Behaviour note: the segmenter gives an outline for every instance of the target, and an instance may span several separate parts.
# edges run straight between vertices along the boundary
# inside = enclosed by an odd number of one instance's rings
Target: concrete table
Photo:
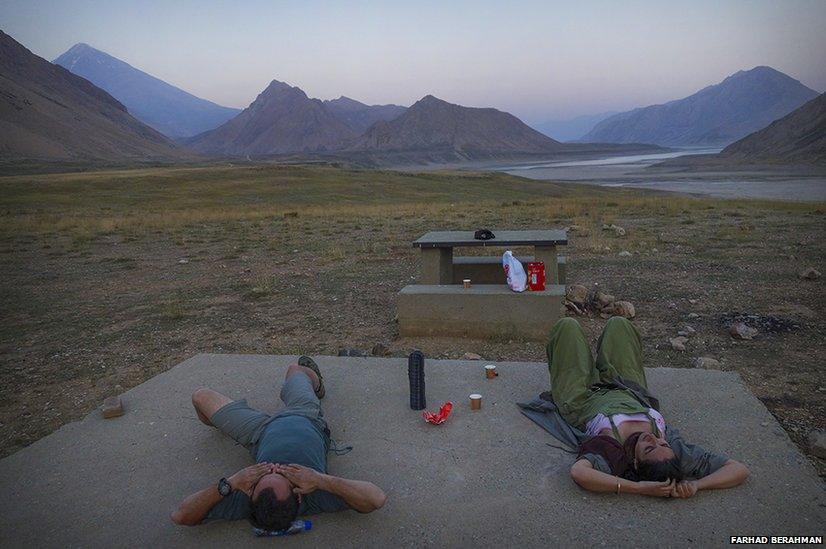
[[[563,230],[538,230],[508,231],[494,231],[495,238],[490,240],[474,240],[474,231],[433,231],[427,233],[414,242],[412,246],[421,248],[422,258],[422,267],[420,284],[429,285],[447,285],[453,283],[453,248],[458,247],[501,247],[534,246],[534,261],[542,261],[545,265],[547,284],[559,284],[556,246],[567,245],[567,233]]]

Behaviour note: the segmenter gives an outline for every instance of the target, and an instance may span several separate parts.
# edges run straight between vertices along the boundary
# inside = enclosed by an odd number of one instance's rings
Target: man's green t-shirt
[[[309,418],[299,415],[278,416],[265,426],[257,444],[256,463],[265,462],[302,465],[323,473],[327,473],[327,459],[328,439],[322,430]],[[247,518],[250,514],[250,499],[244,492],[236,490],[212,508],[206,519],[222,519],[231,520]],[[306,515],[344,510],[349,508],[342,498],[325,491],[317,490],[311,493],[303,495],[299,511],[299,515]]]

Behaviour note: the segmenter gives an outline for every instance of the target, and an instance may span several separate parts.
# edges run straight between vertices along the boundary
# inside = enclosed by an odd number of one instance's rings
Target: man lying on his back
[[[286,407],[272,416],[250,408],[244,400],[234,401],[210,389],[197,389],[191,398],[199,419],[207,425],[215,427],[248,449],[256,463],[186,498],[172,515],[173,523],[184,525],[196,525],[211,519],[249,519],[255,527],[273,531],[287,529],[298,515],[338,511],[350,508],[363,513],[369,513],[383,506],[387,498],[382,490],[370,482],[344,479],[327,474],[327,452],[330,446],[330,433],[321,409],[319,399],[324,397],[325,389],[319,368],[311,358],[302,355],[297,363],[288,368],[280,396]]]

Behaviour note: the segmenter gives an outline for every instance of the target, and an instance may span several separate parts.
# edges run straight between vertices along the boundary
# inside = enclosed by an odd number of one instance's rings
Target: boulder
[[[723,365],[719,360],[709,357],[696,357],[693,362],[693,367],[698,369],[719,370],[723,369]]]
[[[687,315],[688,320],[689,319],[699,319],[700,317],[700,315],[698,313],[692,312]]]
[[[635,317],[635,310],[634,306],[631,302],[627,301],[615,301],[614,306],[613,313],[616,315],[631,319]]]
[[[566,299],[571,302],[579,306],[583,305],[587,302],[588,294],[589,293],[588,288],[582,285],[568,285],[566,292]]]
[[[688,337],[678,336],[679,337],[670,338],[669,342],[671,346],[674,350],[682,352],[687,351],[685,346],[688,341]]]
[[[630,257],[632,256],[631,252],[625,250],[618,253],[619,257]]]
[[[799,278],[806,280],[814,280],[818,279],[823,275],[819,271],[811,267],[799,273]]]
[[[729,333],[734,339],[747,340],[751,340],[758,334],[758,330],[749,326],[742,322],[738,322],[731,325],[729,329]]]
[[[597,291],[595,298],[596,302],[599,304],[601,308],[606,308],[604,307],[612,306],[615,301],[615,296],[605,293],[601,291]]]
[[[480,360],[483,358],[478,354],[470,352],[467,352],[462,355],[462,360]]]
[[[808,444],[810,453],[815,456],[822,459],[826,459],[826,431],[822,430],[813,430],[808,437]]]

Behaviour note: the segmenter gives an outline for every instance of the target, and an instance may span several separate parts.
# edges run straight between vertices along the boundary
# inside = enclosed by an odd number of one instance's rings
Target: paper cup
[[[471,410],[477,410],[481,409],[482,403],[482,394],[473,394],[469,395],[470,406]]]
[[[496,366],[491,364],[485,366],[485,372],[487,379],[493,379],[497,377],[498,376],[498,372],[496,370]]]
[[[469,289],[471,286],[471,279],[463,279],[463,286],[465,289]]]

